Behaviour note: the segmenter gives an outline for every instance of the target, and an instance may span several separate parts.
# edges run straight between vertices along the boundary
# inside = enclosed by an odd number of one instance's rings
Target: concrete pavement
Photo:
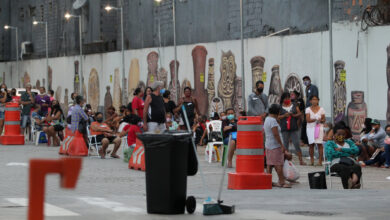
[[[202,219],[207,217],[202,215],[202,203],[208,193],[215,199],[217,195],[217,190],[221,175],[221,167],[219,163],[210,164],[204,161],[204,148],[199,148],[201,165],[205,174],[208,188],[205,194],[199,173],[195,176],[188,178],[188,185],[187,194],[197,197],[198,207],[194,215],[146,215],[145,172],[129,170],[123,160],[113,159],[102,160],[95,157],[84,158],[81,174],[75,190],[65,190],[59,188],[59,175],[52,175],[47,178],[46,187],[46,219]],[[323,190],[310,190],[308,185],[307,172],[323,170],[322,167],[297,166],[300,171],[301,177],[298,184],[293,185],[293,189],[281,189],[244,191],[226,190],[227,177],[222,198],[228,204],[235,204],[237,213],[230,216],[216,216],[212,219],[356,219],[390,219],[388,208],[390,204],[390,180],[385,179],[390,175],[390,170],[369,167],[363,169],[364,190],[342,190],[340,178],[333,178],[333,189]],[[28,169],[27,165],[30,158],[59,158],[58,149],[53,147],[26,145],[24,146],[0,146],[0,219],[26,219],[28,192]],[[230,168],[228,172],[235,171]]]

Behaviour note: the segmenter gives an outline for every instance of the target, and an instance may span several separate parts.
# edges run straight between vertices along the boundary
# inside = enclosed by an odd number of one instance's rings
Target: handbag
[[[346,157],[341,157],[339,161],[340,164],[342,164],[346,165],[351,166],[355,164],[355,162],[352,158]]]

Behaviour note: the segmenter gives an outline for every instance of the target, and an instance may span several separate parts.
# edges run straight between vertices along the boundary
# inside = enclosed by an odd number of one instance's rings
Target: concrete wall
[[[386,119],[387,98],[386,63],[387,59],[386,48],[390,43],[390,26],[369,28],[368,32],[359,32],[360,25],[348,22],[334,24],[334,61],[343,60],[346,64],[345,69],[347,73],[347,104],[351,99],[351,91],[362,90],[365,94],[365,101],[368,107],[368,116],[382,120]],[[265,92],[268,93],[271,75],[271,69],[273,65],[280,65],[280,74],[282,86],[290,73],[297,73],[300,78],[306,75],[310,75],[313,81],[319,88],[321,103],[329,117],[331,112],[330,97],[328,32],[313,33],[282,37],[260,38],[245,40],[244,44],[245,50],[245,85],[246,97],[251,93],[252,78],[250,60],[253,56],[262,56],[266,59],[264,69],[267,73]],[[84,56],[84,75],[87,84],[90,70],[94,67],[98,72],[100,83],[100,100],[99,105],[103,105],[106,85],[114,86],[110,81],[110,75],[114,74],[115,67],[121,69],[120,52],[108,53]],[[140,80],[146,82],[148,69],[146,57],[152,51],[158,52],[160,57],[158,65],[169,71],[169,64],[173,59],[173,47],[161,47],[126,51],[125,58],[126,78],[128,73],[132,59],[139,59],[140,69]],[[226,52],[231,50],[234,55],[237,66],[236,75],[241,77],[241,66],[240,41],[235,40],[231,41],[221,41],[214,43],[196,44],[203,45],[207,50],[207,61],[210,57],[215,59],[215,86],[217,87],[221,75],[220,70],[222,51]],[[69,87],[69,95],[73,90],[74,62],[78,56],[52,58],[48,61],[53,70],[53,90],[60,86],[64,89]],[[194,72],[191,51],[196,45],[178,46],[179,76],[180,84],[185,79],[190,80],[192,87],[194,83]],[[28,72],[34,85],[37,79],[45,79],[45,59],[20,62],[21,73]],[[0,63],[0,73],[5,73],[5,83],[10,87],[16,87],[17,79],[14,74],[15,62]],[[358,33],[359,31],[358,57],[356,57]],[[205,78],[207,86],[207,74]],[[168,73],[168,83],[170,78]]]

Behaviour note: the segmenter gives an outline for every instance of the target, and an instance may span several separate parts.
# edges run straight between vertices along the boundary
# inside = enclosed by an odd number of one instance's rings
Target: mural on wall
[[[151,51],[147,56],[148,71],[147,80],[147,86],[150,86],[153,82],[157,80],[157,79],[158,61],[159,57],[158,53],[154,51]]]
[[[269,90],[268,96],[268,100],[269,106],[273,104],[280,104],[280,99],[283,92],[279,71],[279,65],[274,65],[271,70],[272,70],[272,72]]]
[[[106,93],[104,99],[104,115],[107,116],[107,112],[108,108],[109,107],[113,105],[113,102],[112,97],[110,91],[110,86],[107,86],[106,89]]]
[[[52,88],[52,80],[53,82],[52,75],[52,69],[49,65],[48,68],[48,89],[51,90]]]
[[[264,68],[265,58],[261,56],[255,56],[250,60],[252,72],[252,91],[255,92],[256,92],[256,82],[260,80],[262,80],[262,76],[264,71]]]
[[[209,109],[209,114],[213,112],[212,109],[212,100],[214,99],[215,95],[215,88],[214,71],[214,58],[209,58],[208,63],[208,81],[207,85],[208,103],[210,104]]]
[[[168,88],[168,72],[165,70],[166,69],[162,67],[160,68],[159,69],[157,76],[158,81],[162,81],[164,84],[164,88]]]
[[[242,94],[242,78],[237,76],[235,80],[235,90],[234,95],[235,93],[234,104],[234,109],[236,113],[237,117],[241,111],[243,110],[242,106],[243,98],[245,103],[245,99]]]
[[[205,76],[207,49],[203,46],[196,46],[192,51],[193,64],[194,72],[194,89],[193,96],[197,99],[199,108],[200,114],[205,115],[208,113],[208,107],[209,103],[208,101],[207,92],[205,88]]]
[[[175,102],[176,103],[178,103],[177,97],[178,93],[176,89],[176,85],[179,92],[180,90],[181,92],[180,87],[180,83],[178,79],[176,79],[175,68],[175,62],[173,59],[170,63],[170,72],[171,80],[169,83],[168,91],[169,89],[171,93],[171,100]],[[180,62],[176,61],[176,66],[178,72],[179,69],[179,63]]]
[[[184,89],[187,87],[192,88],[190,81],[186,78],[185,78],[182,83],[180,93],[180,98],[184,97]]]
[[[302,83],[299,76],[295,73],[290,73],[287,77],[287,78],[284,85],[284,91],[287,92],[297,91],[300,95],[300,98],[303,98],[304,96],[303,88]]]
[[[360,138],[360,133],[363,127],[364,122],[366,117],[367,117],[367,106],[365,102],[364,101],[364,92],[362,91],[352,91],[351,94],[351,102],[348,104],[347,113],[348,124],[351,129],[353,137],[354,140],[358,141]]]
[[[78,93],[76,94],[81,94],[80,91],[80,85],[79,68],[79,61],[75,60],[77,61],[74,61],[75,74],[74,77],[74,83],[73,92]]]
[[[29,75],[26,71],[23,78],[23,87],[24,89],[29,82],[31,85],[31,80]]]
[[[92,111],[97,112],[98,110],[100,95],[100,89],[99,91],[100,86],[98,74],[96,69],[94,68],[92,68],[92,69],[89,76],[88,87],[88,98],[89,102],[88,102],[91,106],[92,107]]]
[[[333,93],[334,91],[333,98],[334,102],[333,109],[334,119],[334,123],[336,123],[344,119],[346,104],[346,84],[344,80],[341,80],[341,71],[344,70],[345,65],[344,61],[339,60],[334,63],[335,72],[334,87]]]
[[[114,73],[114,77],[113,94],[113,99],[112,104],[115,108],[117,112],[122,104],[121,95],[121,86],[120,88],[121,82],[119,70],[118,68],[115,68]]]
[[[210,113],[215,112],[217,112],[220,116],[220,113],[224,111],[224,107],[223,104],[222,99],[218,98],[220,97],[217,97],[213,98],[210,108]]]
[[[218,96],[222,99],[223,103],[224,109],[231,108],[233,107],[234,89],[235,85],[234,84],[236,76],[236,66],[234,54],[229,50],[226,54],[223,50],[222,52],[220,70],[221,76],[218,85]]]
[[[40,85],[40,80],[37,80],[35,85],[38,90],[41,86]]]
[[[387,48],[387,66],[386,71],[388,87],[387,96],[387,112],[386,114],[387,124],[390,124],[390,44]]]
[[[139,64],[139,60],[137,59],[132,59],[131,62],[129,71],[128,76],[128,101],[131,102],[134,96],[133,94],[135,90],[136,89],[140,79]]]

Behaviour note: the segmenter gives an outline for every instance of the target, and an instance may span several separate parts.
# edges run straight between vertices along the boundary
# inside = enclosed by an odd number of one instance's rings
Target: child
[[[178,129],[178,125],[176,121],[174,119],[173,121],[172,113],[168,112],[166,114],[166,129],[170,131],[173,131]]]
[[[129,126],[127,137],[128,145],[130,148],[133,144],[135,147],[136,141],[136,134],[138,133],[142,133],[140,127],[138,125],[139,122],[141,122],[141,118],[139,116],[135,115],[131,115],[130,122],[130,128]]]

